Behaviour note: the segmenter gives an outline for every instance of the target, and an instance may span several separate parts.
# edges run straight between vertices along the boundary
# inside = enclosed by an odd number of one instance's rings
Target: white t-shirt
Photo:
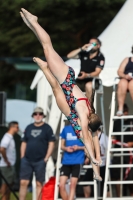
[[[14,165],[16,161],[16,151],[14,139],[12,135],[8,133],[6,133],[3,137],[0,143],[0,147],[4,147],[6,150],[6,154],[7,158],[11,165]],[[3,157],[1,153],[0,167],[1,166],[7,166],[6,162],[5,162]]]
[[[102,165],[100,166],[105,166],[106,164],[106,156],[108,144],[108,137],[103,133],[102,132],[101,137],[99,136],[101,135],[97,136],[101,138],[100,139],[99,141],[100,145],[101,157],[102,161]]]

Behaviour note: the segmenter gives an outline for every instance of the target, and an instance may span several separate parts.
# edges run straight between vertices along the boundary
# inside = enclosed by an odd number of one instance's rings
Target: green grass
[[[26,196],[26,200],[32,200],[32,193],[30,193],[28,192]],[[13,194],[12,192],[10,199],[11,200],[16,200],[16,198]],[[17,195],[18,197],[18,193],[16,193]]]

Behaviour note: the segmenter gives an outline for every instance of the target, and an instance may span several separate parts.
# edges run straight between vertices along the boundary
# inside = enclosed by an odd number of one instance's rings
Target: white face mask
[[[41,119],[36,120],[38,119],[35,120],[34,118],[34,122],[36,123],[40,123],[44,121]]]

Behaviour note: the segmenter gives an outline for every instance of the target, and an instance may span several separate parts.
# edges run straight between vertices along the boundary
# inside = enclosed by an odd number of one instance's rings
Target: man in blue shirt
[[[62,198],[62,200],[73,200],[75,195],[75,191],[80,172],[81,167],[84,162],[85,158],[84,150],[84,146],[82,142],[78,139],[71,125],[67,126],[65,126],[65,127],[60,135],[62,139],[61,140],[61,148],[64,152],[62,160],[62,166],[60,172],[60,179],[59,184],[60,194]],[[70,191],[68,195],[65,186],[67,181],[70,176],[71,174],[70,187]]]
[[[41,107],[38,107],[34,109],[32,116],[34,120],[34,123],[30,124],[26,127],[24,135],[22,139],[21,150],[21,156],[20,177],[20,185],[19,196],[19,200],[25,200],[26,198],[26,194],[28,185],[32,176],[33,172],[35,172],[36,182],[36,187],[37,195],[36,200],[39,197],[43,184],[45,180],[45,172],[46,164],[53,151],[54,148],[55,136],[53,132],[51,127],[46,123],[42,119],[46,117]]]

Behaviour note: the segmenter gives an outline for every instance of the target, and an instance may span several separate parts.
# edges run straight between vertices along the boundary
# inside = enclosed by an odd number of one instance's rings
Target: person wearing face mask
[[[93,106],[94,96],[95,91],[92,88],[92,83],[93,77],[98,77],[104,67],[105,61],[104,55],[100,52],[101,42],[97,37],[92,37],[87,44],[83,45],[82,47],[72,51],[71,52],[67,54],[67,58],[69,58],[80,59],[81,63],[81,66],[79,75],[77,79],[76,78],[76,83],[81,89],[81,90],[86,92],[86,95],[88,99],[89,99],[91,103],[91,107],[93,108],[93,112],[95,112],[95,110]],[[90,50],[88,52],[88,48],[93,44],[94,44],[94,47]]]
[[[24,200],[26,198],[27,188],[33,173],[33,171],[35,172],[36,180],[36,184],[37,200],[39,196],[45,179],[45,174],[46,164],[53,151],[54,148],[55,136],[53,132],[51,127],[46,123],[43,120],[46,116],[43,111],[44,110],[40,107],[36,107],[38,108],[35,108],[32,114],[33,120],[34,118],[34,123],[28,125],[25,130],[24,134],[22,138],[21,151],[21,156],[20,177],[20,183],[19,198],[20,200]]]

